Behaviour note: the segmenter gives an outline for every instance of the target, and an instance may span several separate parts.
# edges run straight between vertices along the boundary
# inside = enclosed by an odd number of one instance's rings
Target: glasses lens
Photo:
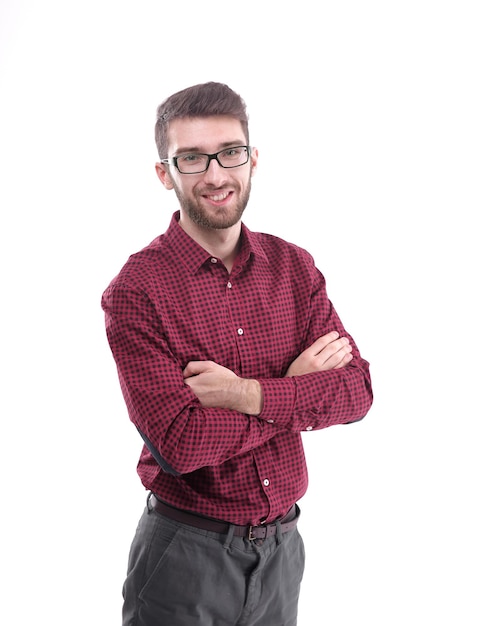
[[[248,146],[238,146],[224,150],[218,154],[218,160],[222,166],[227,168],[232,167],[236,167],[245,164],[248,160]]]
[[[182,173],[198,173],[202,172],[206,170],[209,158],[208,155],[202,154],[196,154],[187,154],[179,155],[176,159],[178,170]]]

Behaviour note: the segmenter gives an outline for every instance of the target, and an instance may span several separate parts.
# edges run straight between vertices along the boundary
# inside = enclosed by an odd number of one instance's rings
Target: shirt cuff
[[[292,377],[276,379],[258,379],[262,389],[263,395],[263,408],[258,418],[267,422],[285,428],[291,424],[296,400],[296,384]]]

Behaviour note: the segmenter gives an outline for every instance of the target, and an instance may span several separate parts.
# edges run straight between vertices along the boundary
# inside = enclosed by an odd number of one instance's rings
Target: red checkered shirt
[[[181,229],[176,212],[167,231],[138,253],[133,254],[102,295],[102,305],[105,312],[107,336],[118,370],[120,383],[130,418],[145,441],[137,469],[143,485],[173,506],[238,524],[258,524],[282,516],[306,492],[308,476],[300,433],[360,420],[371,406],[372,396],[368,362],[362,359],[356,345],[343,326],[326,294],[324,279],[307,251],[273,236],[250,231],[243,223],[240,250],[230,275],[221,260],[210,255]],[[204,408],[183,379],[183,369],[191,360],[211,360],[230,369],[243,378],[255,378],[261,383],[264,401],[262,413],[257,417],[222,408]],[[353,359],[345,368],[292,377],[283,377],[290,363],[318,338],[334,329],[351,340]]]

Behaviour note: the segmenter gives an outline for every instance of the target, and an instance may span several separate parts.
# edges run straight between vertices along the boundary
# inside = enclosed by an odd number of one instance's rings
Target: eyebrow
[[[192,146],[188,147],[181,147],[175,152],[173,156],[175,156],[186,153],[195,153],[208,154],[201,149],[197,146]],[[232,146],[241,146],[246,145],[244,140],[233,140],[231,141],[224,142],[218,145],[218,149],[216,152]]]

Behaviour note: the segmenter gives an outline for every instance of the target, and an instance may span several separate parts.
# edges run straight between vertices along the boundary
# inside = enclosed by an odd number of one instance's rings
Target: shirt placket
[[[239,372],[242,376],[242,360],[243,352],[247,349],[243,342],[249,341],[249,322],[240,318],[238,312],[243,308],[236,306],[236,279],[231,277],[226,284],[226,294],[228,311],[232,324],[239,360]],[[258,478],[261,490],[265,495],[268,505],[268,509],[265,518],[259,520],[259,523],[263,523],[269,516],[269,512],[272,508],[273,504],[273,500],[272,496],[273,490],[272,483],[274,476],[274,472],[271,464],[267,462],[266,451],[262,452],[255,450],[253,452],[253,462]]]

